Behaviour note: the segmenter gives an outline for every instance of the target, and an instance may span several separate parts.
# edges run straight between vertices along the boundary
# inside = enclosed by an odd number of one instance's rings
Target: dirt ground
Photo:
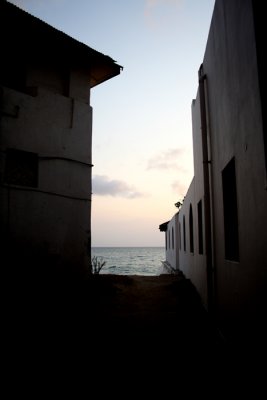
[[[192,340],[208,342],[216,342],[218,338],[201,303],[200,298],[192,284],[181,275],[139,276],[100,275],[93,276],[90,292],[90,307],[92,307],[93,317],[102,328],[105,324],[112,337],[115,333],[122,333],[136,339],[140,340],[149,334],[153,341],[174,343],[180,340]]]
[[[8,312],[4,330],[6,337],[3,341],[8,354],[8,364],[11,369],[15,367],[36,382],[41,378],[43,386],[46,375],[63,376],[75,375],[78,371],[83,382],[92,385],[98,382],[97,389],[100,395],[102,390],[106,389],[105,382],[111,380],[115,386],[109,389],[115,393],[120,392],[122,383],[128,387],[126,398],[130,397],[137,388],[143,392],[145,388],[157,396],[157,387],[171,392],[183,382],[201,377],[203,388],[211,386],[207,384],[211,379],[224,387],[235,375],[236,360],[231,355],[228,348],[202,305],[199,295],[189,280],[179,275],[140,276],[94,275],[85,281],[37,282],[16,286],[9,290],[5,300]]]

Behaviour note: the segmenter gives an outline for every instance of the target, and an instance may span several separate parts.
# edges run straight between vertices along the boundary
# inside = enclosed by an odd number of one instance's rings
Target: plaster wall
[[[198,221],[197,214],[198,212],[196,198],[196,192],[195,177],[192,181],[184,200],[183,205],[179,213],[179,221],[181,228],[182,237],[181,244],[181,248],[179,254],[179,267],[186,277],[192,281],[201,296],[202,301],[204,306],[207,307],[207,287],[206,264],[206,258],[205,254],[199,254],[198,241]],[[189,220],[190,210],[190,205],[192,209],[193,245],[193,252],[190,248],[190,224]],[[184,238],[186,246],[184,250]],[[185,225],[185,231],[183,230]]]
[[[185,197],[183,205],[179,212],[179,220],[182,230],[182,247],[179,253],[179,267],[196,287],[205,305],[214,312],[218,327],[227,339],[238,343],[253,339],[266,341],[266,330],[262,315],[266,314],[267,272],[267,238],[266,234],[267,218],[266,157],[266,131],[263,125],[265,116],[262,111],[266,108],[263,76],[264,66],[264,44],[260,33],[266,30],[260,17],[263,6],[253,0],[216,0],[203,62],[201,66],[201,76],[206,107],[205,124],[200,115],[200,95],[199,90],[192,104],[193,144],[194,156],[194,178]],[[206,228],[204,202],[208,194],[210,198],[210,210],[206,209],[211,216],[211,258],[208,271],[208,262],[205,251],[209,243],[205,243]],[[204,193],[202,134],[207,138],[208,190]],[[203,234],[203,255],[199,250],[199,205],[200,200],[203,204],[202,210]],[[194,249],[190,251],[190,206],[191,210],[194,242]],[[227,252],[227,242],[237,250],[234,255]],[[233,242],[232,230],[238,233]],[[226,174],[230,165],[231,175]],[[257,15],[252,13],[257,9]]]
[[[90,103],[90,88],[89,84],[90,80],[90,76],[88,70],[87,70],[75,68],[71,71],[70,75],[69,88],[69,97],[76,99],[82,102],[84,102],[88,104]]]
[[[34,88],[42,88],[47,90],[51,92],[57,93],[63,95],[67,95],[67,90],[66,90],[69,85],[69,78],[68,73],[66,67],[62,67],[57,64],[50,63],[48,64],[44,59],[42,64],[39,63],[35,65],[31,63],[32,64],[26,68],[25,75],[26,87]]]
[[[173,269],[178,270],[179,268],[179,232],[178,213],[176,213],[168,223],[168,227],[166,233],[166,239],[167,243],[166,250],[166,261],[170,264]]]
[[[209,108],[209,119],[211,142],[211,156],[213,205],[215,288],[218,315],[222,325],[235,325],[243,326],[249,318],[254,319],[253,314],[262,309],[267,276],[266,228],[267,224],[267,193],[265,185],[265,163],[263,139],[263,132],[258,74],[258,61],[256,55],[256,48],[252,4],[251,0],[238,0],[236,1],[217,1],[215,7],[203,64],[203,68],[207,78],[207,97]],[[227,260],[225,256],[224,220],[222,176],[222,171],[233,157],[235,162],[240,260],[236,262]]]
[[[12,89],[3,88],[2,95],[2,102],[4,106],[4,113],[1,120],[1,181],[3,185],[1,189],[1,221],[3,221],[1,232],[2,240],[11,242],[13,248],[19,247],[21,251],[49,255],[61,263],[74,263],[83,268],[88,266],[87,253],[87,248],[90,242],[91,178],[91,148],[92,126],[92,109],[86,102],[66,97],[42,87],[37,87],[34,97]],[[8,187],[4,181],[4,169],[6,152],[9,148],[31,152],[38,154],[38,184],[36,188],[21,187],[12,185]]]

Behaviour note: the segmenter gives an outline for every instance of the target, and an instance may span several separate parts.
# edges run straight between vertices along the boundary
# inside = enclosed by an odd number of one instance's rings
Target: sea
[[[97,261],[104,262],[106,263],[101,269],[99,273],[102,274],[131,275],[136,275],[153,276],[160,275],[162,272],[163,266],[161,261],[165,260],[165,247],[92,247],[91,252],[92,258],[97,256]]]

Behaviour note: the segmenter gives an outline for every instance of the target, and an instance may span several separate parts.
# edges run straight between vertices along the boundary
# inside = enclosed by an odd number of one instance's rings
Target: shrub
[[[107,262],[103,260],[103,257],[100,257],[94,256],[91,261],[91,273],[94,274],[99,274],[100,270],[103,268],[106,263]]]

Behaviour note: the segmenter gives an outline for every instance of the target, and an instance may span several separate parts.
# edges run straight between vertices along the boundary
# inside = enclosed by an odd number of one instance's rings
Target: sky
[[[164,233],[159,231],[159,225],[171,219],[177,210],[174,204],[183,199],[194,175],[193,163],[191,104],[197,93],[198,83],[198,69],[203,61],[215,0],[15,0],[9,1],[88,46],[110,57],[124,68],[119,75],[91,89],[91,104],[93,112],[92,162],[94,166],[92,173],[92,246],[165,246]]]

